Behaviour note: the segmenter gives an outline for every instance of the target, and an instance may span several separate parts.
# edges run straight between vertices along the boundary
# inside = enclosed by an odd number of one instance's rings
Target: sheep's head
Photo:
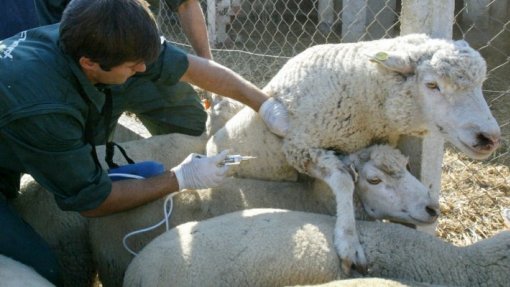
[[[486,65],[480,54],[472,49],[463,40],[451,44],[450,49],[443,48],[434,53],[431,59],[422,63],[417,69],[417,80],[419,85],[418,89],[421,96],[423,112],[425,116],[432,125],[432,129],[437,129],[446,139],[472,158],[479,159],[487,158],[499,145],[501,134],[499,126],[491,113],[482,93],[482,84],[485,79]]]
[[[427,188],[407,170],[408,159],[399,151],[386,145],[376,145],[351,155],[348,157],[355,167],[358,175],[355,187],[355,191],[368,215],[376,219],[389,219],[395,221],[416,224],[426,224],[434,222],[437,218],[439,214],[439,205],[438,201],[431,198]]]
[[[486,75],[486,63],[479,53],[473,49],[464,41],[447,41],[435,39],[431,39],[422,45],[413,48],[400,53],[377,53],[371,59],[392,71],[405,75],[406,81],[412,81],[415,90],[411,92],[415,98],[422,114],[426,125],[430,131],[439,132],[443,137],[469,156],[475,159],[485,159],[499,146],[501,135],[500,128],[491,113],[482,93],[482,85]]]

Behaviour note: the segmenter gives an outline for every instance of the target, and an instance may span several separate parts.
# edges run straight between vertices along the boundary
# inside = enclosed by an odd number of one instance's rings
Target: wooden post
[[[366,26],[367,4],[367,0],[343,0],[342,19],[342,42],[355,42],[360,41],[365,31]]]
[[[450,39],[452,38],[454,18],[454,0],[431,0],[427,1],[417,0],[403,0],[402,4],[401,21],[401,35],[413,33],[425,33],[432,37]],[[438,135],[432,134],[422,139],[406,136],[401,138],[399,146],[403,153],[410,157],[411,170],[424,184],[430,188],[432,197],[439,198],[440,187],[441,183],[441,173],[444,149],[444,144],[443,139]],[[434,233],[436,224],[421,229],[427,232]]]
[[[213,48],[215,47],[217,37],[216,30],[216,0],[207,0],[207,9],[206,13],[207,17],[207,24],[209,37],[210,47]]]
[[[318,0],[318,8],[319,29],[325,34],[330,33],[332,28],[336,17],[334,7],[334,1],[332,0]]]

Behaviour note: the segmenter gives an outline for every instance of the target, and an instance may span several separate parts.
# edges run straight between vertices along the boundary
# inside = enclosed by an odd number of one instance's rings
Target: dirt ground
[[[468,245],[493,235],[505,229],[503,218],[501,214],[502,209],[510,207],[510,166],[494,162],[483,162],[471,160],[451,149],[447,148],[444,156],[440,202],[441,215],[438,222],[437,235],[447,241],[460,246]]]

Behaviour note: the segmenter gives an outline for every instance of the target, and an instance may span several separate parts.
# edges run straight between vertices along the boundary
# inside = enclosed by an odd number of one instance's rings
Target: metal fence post
[[[216,26],[216,0],[207,0],[207,13],[206,11],[207,19],[207,23],[209,38],[210,45],[213,49],[215,46],[217,41]]]
[[[342,42],[354,42],[359,41],[365,31],[366,25],[367,4],[367,0],[343,0],[343,10],[341,15],[343,24],[342,27]]]
[[[431,0],[427,1],[413,0],[403,0],[402,4],[401,19],[401,35],[413,33],[425,33],[432,37],[452,39],[454,16],[454,0]],[[444,142],[440,136],[432,134],[422,139],[406,136],[400,140],[399,147],[403,153],[410,157],[411,170],[426,186],[430,187],[431,195],[438,199],[441,185],[441,172],[444,148]],[[430,233],[434,233],[437,223],[421,229]]]

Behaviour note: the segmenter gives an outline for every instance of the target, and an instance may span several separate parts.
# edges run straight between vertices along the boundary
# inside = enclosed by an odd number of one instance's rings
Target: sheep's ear
[[[414,73],[415,68],[412,64],[409,57],[402,53],[396,53],[394,52],[390,53],[382,51],[376,53],[369,56],[370,61],[377,63],[383,67],[389,70],[405,75],[409,75]]]
[[[355,183],[358,181],[358,172],[354,164],[352,162],[349,166],[349,170],[348,168],[350,174],[352,178]]]
[[[462,40],[458,40],[454,41],[454,45],[459,48],[468,48],[470,47],[468,43],[469,42],[465,42],[467,41],[460,39]]]

